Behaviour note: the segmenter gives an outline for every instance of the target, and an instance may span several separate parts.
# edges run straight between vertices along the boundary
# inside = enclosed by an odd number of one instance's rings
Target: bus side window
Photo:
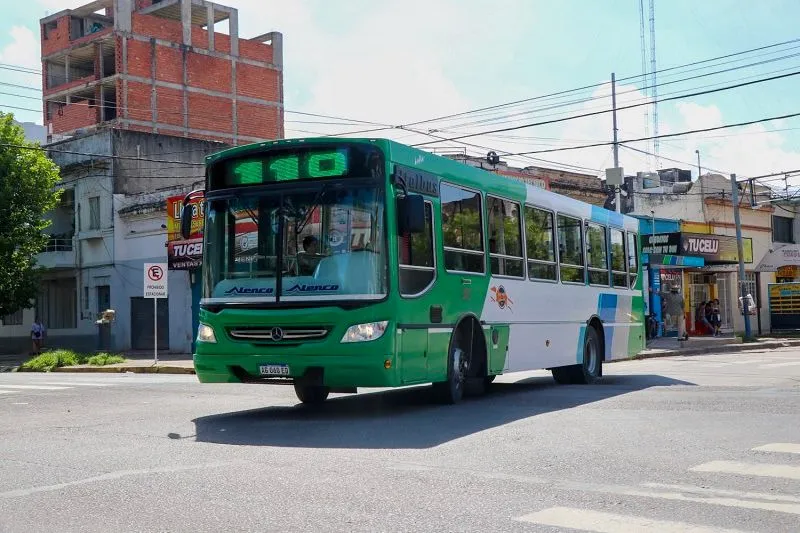
[[[638,275],[638,259],[637,234],[628,232],[627,234],[628,240],[628,261],[629,283],[629,288],[634,288],[636,284]]]
[[[608,250],[606,236],[606,227],[588,223],[586,226],[587,250],[587,255],[589,270],[589,284],[596,285],[609,286]]]
[[[524,274],[521,229],[520,205],[514,202],[489,196],[486,201],[490,243],[490,256],[491,274],[498,275],[523,278]]]
[[[431,203],[426,201],[424,206],[425,228],[422,233],[409,235],[399,235],[398,240],[399,274],[399,285],[400,293],[405,296],[412,296],[424,292],[433,282],[435,278],[435,263],[433,246],[432,209]]]
[[[443,182],[440,187],[442,229],[441,233],[444,252],[445,268],[448,270],[483,274],[485,270],[485,263],[481,197],[480,192],[467,190]]]
[[[611,259],[613,283],[614,287],[626,289],[628,286],[625,250],[625,238],[622,231],[610,228],[611,240]]]
[[[562,282],[576,283],[585,284],[584,256],[583,251],[583,238],[582,223],[580,219],[559,214],[557,217],[558,227],[558,239],[560,251],[560,274]]]
[[[533,280],[557,281],[557,275],[553,213],[539,209],[525,206],[525,218],[527,255],[528,259],[528,277]]]

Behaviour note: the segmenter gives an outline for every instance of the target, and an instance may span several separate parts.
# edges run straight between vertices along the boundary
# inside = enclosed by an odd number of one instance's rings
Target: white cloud
[[[15,26],[10,29],[11,42],[0,50],[0,61],[14,65],[38,70],[41,68],[40,55],[40,44],[38,36],[33,33],[29,28],[21,26]]]
[[[720,126],[723,124],[721,111],[714,105],[704,106],[691,102],[679,102],[676,106],[689,130],[710,128]]]

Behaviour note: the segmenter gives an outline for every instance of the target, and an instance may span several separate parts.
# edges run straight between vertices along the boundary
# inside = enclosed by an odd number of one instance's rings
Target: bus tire
[[[560,384],[589,384],[595,382],[602,374],[602,364],[601,345],[599,336],[595,327],[589,326],[584,337],[583,358],[581,364],[554,368],[551,370],[554,380]]]
[[[471,352],[467,347],[470,343],[464,339],[464,328],[459,327],[454,334],[451,343],[448,354],[447,369],[447,377],[446,381],[434,383],[433,385],[435,397],[441,402],[447,404],[455,404],[461,401],[463,397],[467,382],[467,378],[472,361]]]
[[[322,385],[304,385],[295,383],[294,386],[295,392],[299,400],[304,404],[315,405],[323,403],[328,397],[330,392],[330,388]]]

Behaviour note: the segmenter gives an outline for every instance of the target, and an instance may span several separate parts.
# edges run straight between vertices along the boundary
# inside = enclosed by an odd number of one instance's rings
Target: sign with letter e
[[[167,276],[168,268],[167,263],[144,263],[144,298],[168,298],[168,293]]]

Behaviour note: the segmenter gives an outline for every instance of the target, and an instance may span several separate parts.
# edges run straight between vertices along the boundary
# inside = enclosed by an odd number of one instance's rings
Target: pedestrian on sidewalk
[[[685,307],[685,301],[677,285],[672,285],[670,292],[659,291],[659,295],[664,299],[666,316],[668,323],[673,324],[677,327],[679,339],[688,339],[688,334],[686,330],[684,305]]]
[[[32,349],[32,355],[35,356],[40,354],[43,345],[45,333],[45,328],[41,322],[38,316],[36,316],[31,328]]]

